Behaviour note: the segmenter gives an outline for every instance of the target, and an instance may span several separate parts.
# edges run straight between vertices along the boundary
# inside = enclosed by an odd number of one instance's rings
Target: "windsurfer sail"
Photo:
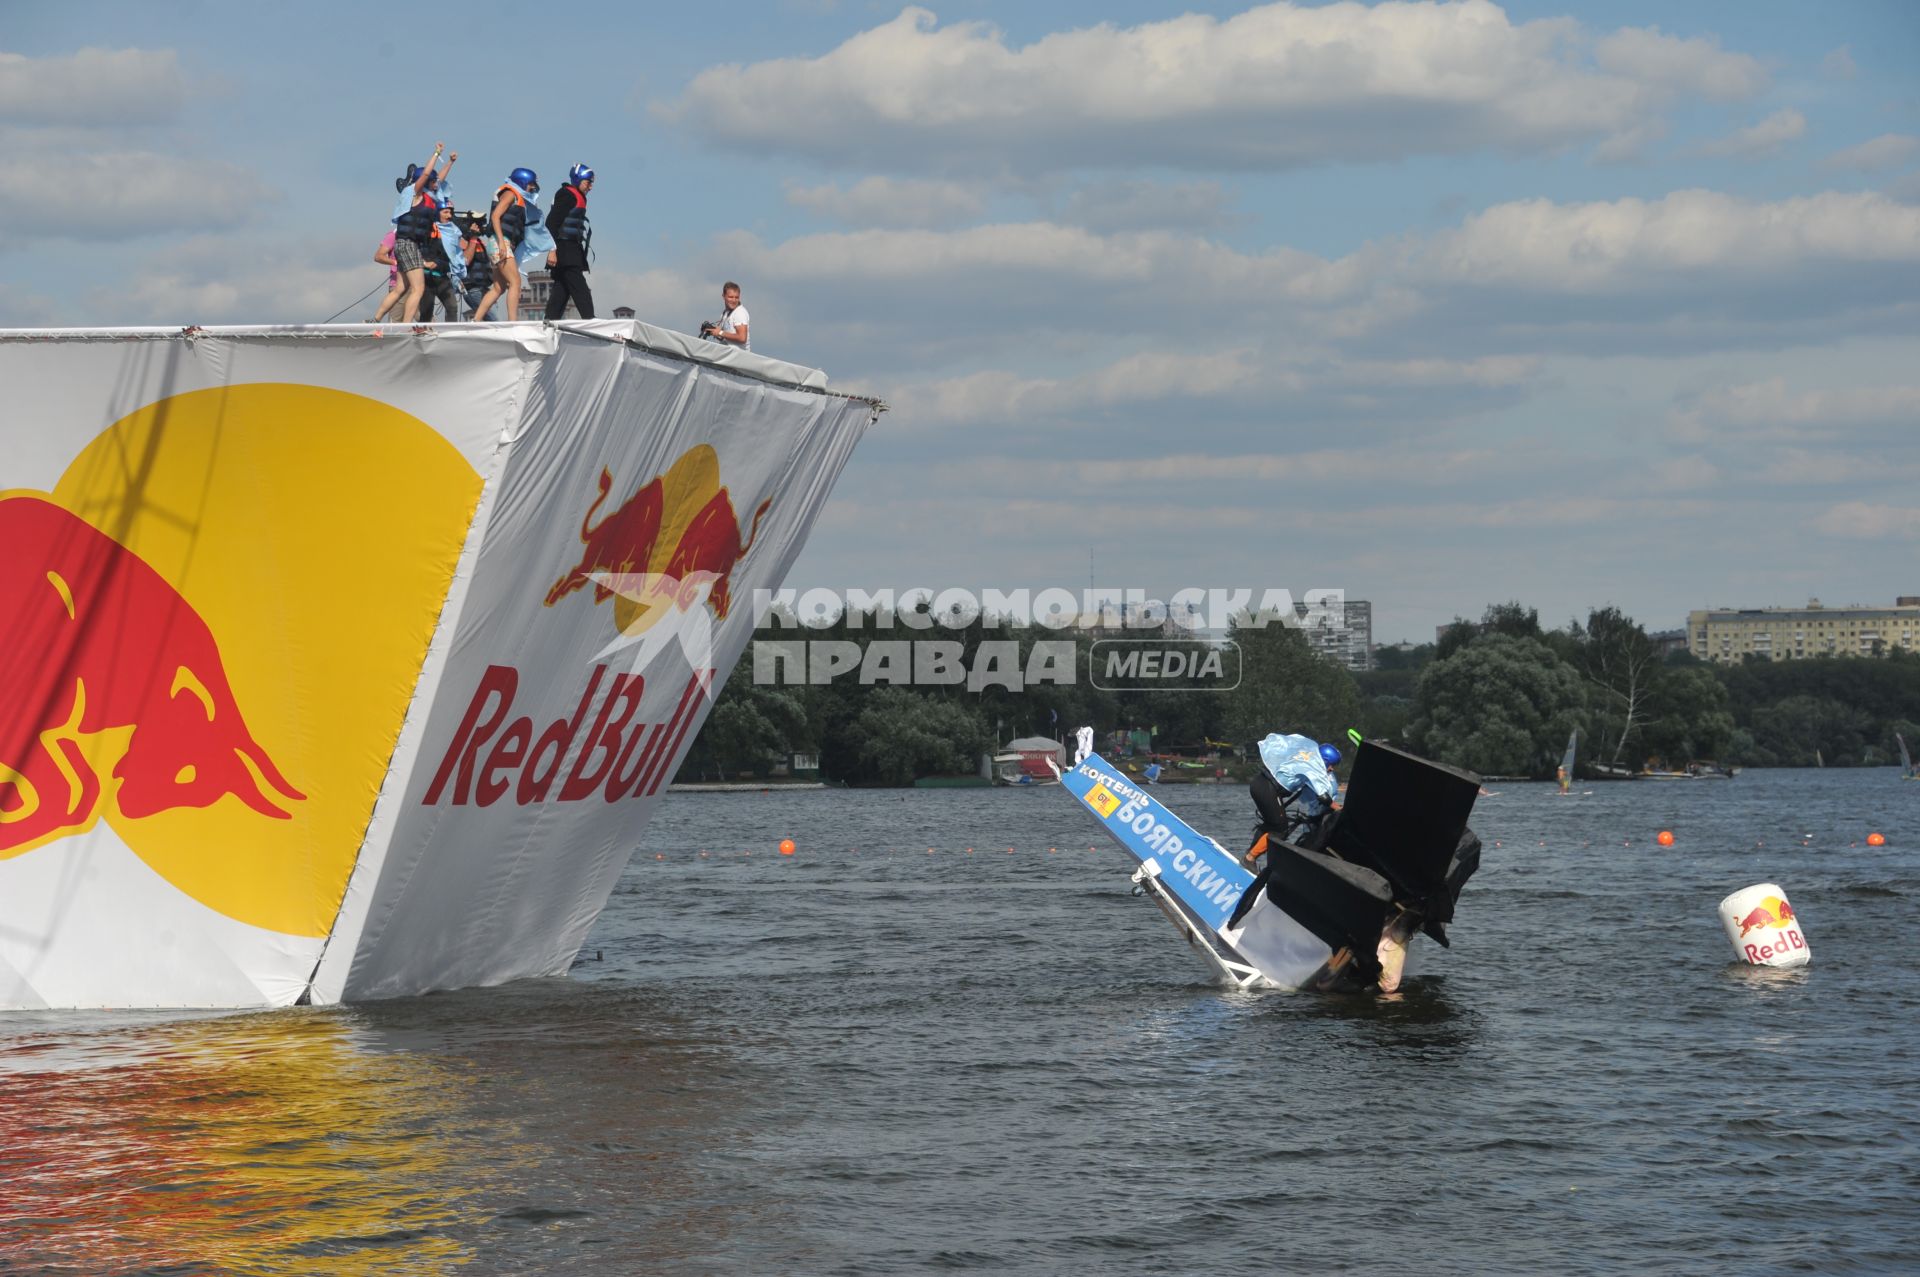
[[[1574,772],[1578,733],[1576,728],[1570,735],[1566,749],[1557,771],[1558,788],[1561,795],[1567,795],[1570,791],[1570,786]]]
[[[1903,735],[1896,731],[1895,736],[1899,748],[1901,763],[1901,778],[1908,781],[1920,780],[1920,776]]]

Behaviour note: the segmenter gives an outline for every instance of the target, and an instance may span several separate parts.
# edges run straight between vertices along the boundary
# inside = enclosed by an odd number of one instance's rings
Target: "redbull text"
[[[431,807],[450,795],[451,806],[488,806],[508,798],[521,807],[549,801],[575,802],[597,794],[607,802],[653,795],[672,774],[702,699],[709,697],[715,672],[711,667],[693,672],[671,716],[664,723],[634,723],[646,682],[640,673],[612,673],[605,664],[596,665],[571,715],[553,720],[537,733],[532,716],[508,719],[520,680],[515,667],[495,664],[485,670],[422,802]],[[604,682],[607,689],[576,756],[573,746]],[[571,755],[574,761],[561,781],[561,769]]]

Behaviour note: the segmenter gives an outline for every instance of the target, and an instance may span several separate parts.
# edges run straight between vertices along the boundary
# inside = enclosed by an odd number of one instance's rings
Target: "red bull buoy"
[[[1740,960],[1751,965],[1785,968],[1804,966],[1810,961],[1810,951],[1798,917],[1779,886],[1772,883],[1760,883],[1735,892],[1720,902],[1719,911],[1723,927]]]

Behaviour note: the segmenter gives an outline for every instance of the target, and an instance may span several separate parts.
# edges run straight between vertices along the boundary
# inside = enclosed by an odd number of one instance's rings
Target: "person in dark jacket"
[[[421,243],[421,254],[423,263],[424,293],[417,322],[432,322],[434,303],[438,299],[445,322],[455,322],[458,316],[452,277],[451,262],[441,237],[437,232]],[[450,220],[451,210],[443,205],[438,210],[439,222]]]
[[[557,191],[546,219],[546,227],[556,244],[550,259],[551,284],[545,315],[548,321],[563,317],[570,298],[581,319],[595,318],[593,299],[585,277],[588,270],[591,230],[586,211],[587,195],[595,181],[595,171],[583,164],[575,164],[569,172],[568,182]]]
[[[486,223],[481,217],[474,217],[469,223],[462,238],[461,249],[465,264],[464,297],[469,319],[481,319],[486,317],[479,314],[482,300],[494,282],[490,252],[487,245]]]

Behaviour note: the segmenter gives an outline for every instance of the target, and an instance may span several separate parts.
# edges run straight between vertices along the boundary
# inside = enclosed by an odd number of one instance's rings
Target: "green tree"
[[[1874,734],[1874,719],[1866,711],[1832,698],[1796,695],[1754,710],[1752,728],[1757,746],[1772,753],[1785,766],[1814,766],[1817,758],[1831,765],[1852,765],[1860,760],[1867,742]]]
[[[1434,643],[1420,644],[1405,650],[1391,646],[1377,648],[1375,655],[1375,666],[1377,671],[1418,671],[1435,659],[1436,651]]]
[[[859,740],[859,763],[864,776],[892,786],[909,785],[916,777],[974,772],[979,754],[990,748],[990,734],[974,710],[958,702],[921,696],[903,686],[874,688],[854,722]]]
[[[1492,635],[1481,638],[1448,659],[1433,663],[1420,678],[1411,732],[1418,746],[1434,757],[1487,774],[1542,775],[1557,762],[1570,731],[1584,724],[1585,697],[1579,674],[1537,639]]]
[[[1658,663],[1656,651],[1642,627],[1615,607],[1610,606],[1591,611],[1586,626],[1577,631],[1584,673],[1595,690],[1595,742],[1598,753],[1606,754],[1611,764],[1619,766],[1650,712],[1647,702],[1652,677]]]
[[[1235,617],[1230,636],[1241,652],[1242,676],[1238,688],[1222,695],[1220,726],[1234,743],[1249,743],[1276,731],[1304,734],[1323,741],[1338,741],[1357,720],[1358,699],[1353,678],[1346,669],[1317,655],[1299,630],[1271,618]]]
[[[754,684],[750,669],[737,669],[723,689],[677,774],[686,778],[717,779],[744,774],[761,775],[795,751],[809,751],[813,745],[801,689]]]
[[[1641,732],[1645,748],[1676,768],[1694,759],[1715,759],[1732,740],[1735,726],[1724,687],[1708,668],[1698,663],[1690,666],[1664,666],[1655,673],[1647,699],[1652,708]]]

